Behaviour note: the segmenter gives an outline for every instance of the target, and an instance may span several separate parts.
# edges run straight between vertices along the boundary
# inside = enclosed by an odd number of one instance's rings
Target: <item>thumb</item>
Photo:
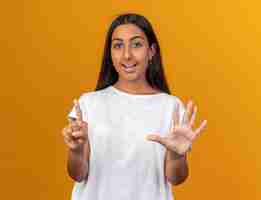
[[[163,145],[165,145],[165,138],[160,136],[161,135],[152,134],[150,134],[146,136],[146,138],[147,140],[157,142]]]

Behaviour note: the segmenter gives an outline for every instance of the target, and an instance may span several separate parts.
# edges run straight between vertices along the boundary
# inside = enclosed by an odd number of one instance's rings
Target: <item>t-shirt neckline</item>
[[[160,96],[166,93],[162,92],[153,94],[136,94],[130,93],[120,90],[115,87],[111,85],[109,88],[115,92],[120,95],[122,95],[135,98],[144,98],[153,97]]]

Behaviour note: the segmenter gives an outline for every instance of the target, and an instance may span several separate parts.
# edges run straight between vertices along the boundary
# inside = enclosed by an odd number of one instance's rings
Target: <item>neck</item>
[[[116,88],[129,93],[138,94],[146,94],[157,93],[160,91],[156,91],[158,90],[152,88],[146,81],[140,82],[122,81],[118,80],[113,86]]]

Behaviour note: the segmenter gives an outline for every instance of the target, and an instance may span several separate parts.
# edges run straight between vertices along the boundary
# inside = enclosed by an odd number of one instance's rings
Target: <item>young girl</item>
[[[176,97],[171,95],[165,78],[161,60],[160,47],[151,25],[143,16],[135,14],[125,14],[116,18],[112,23],[107,34],[101,70],[95,91],[87,92],[80,97],[79,102],[75,99],[73,108],[69,115],[69,124],[63,130],[64,140],[69,149],[68,162],[68,173],[75,182],[72,194],[72,200],[173,200],[171,186],[182,183],[188,177],[188,168],[186,156],[194,140],[202,131],[206,124],[205,119],[197,129],[193,128],[197,107],[190,101],[185,109],[181,101]]]

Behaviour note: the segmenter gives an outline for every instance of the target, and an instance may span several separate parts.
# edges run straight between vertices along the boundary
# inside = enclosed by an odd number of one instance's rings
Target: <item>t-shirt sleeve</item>
[[[86,108],[88,104],[88,96],[89,95],[85,94],[81,96],[80,97],[78,100],[80,108],[82,113],[83,121],[87,122],[87,110]],[[74,105],[72,101],[72,107],[67,116],[67,117],[71,119],[75,119],[77,118],[75,106]]]

